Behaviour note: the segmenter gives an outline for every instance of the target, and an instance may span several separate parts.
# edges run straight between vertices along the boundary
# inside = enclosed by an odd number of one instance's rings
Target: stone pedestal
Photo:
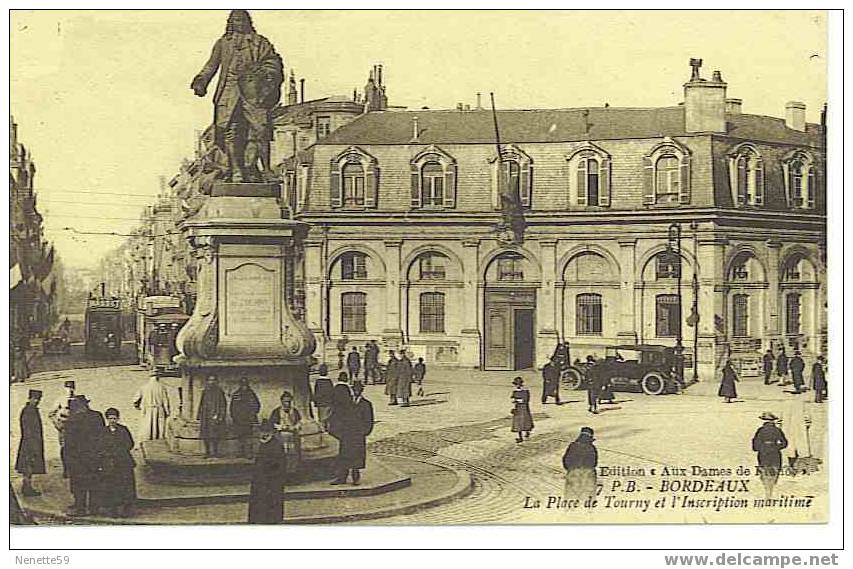
[[[317,422],[311,418],[308,373],[316,340],[305,324],[293,317],[285,292],[287,257],[291,248],[306,232],[305,224],[284,218],[278,200],[278,184],[223,184],[214,185],[212,193],[198,213],[184,222],[181,228],[191,245],[198,264],[197,303],[192,316],[178,335],[177,344],[180,355],[175,358],[182,370],[181,413],[170,424],[169,449],[180,455],[203,454],[203,447],[196,418],[205,378],[214,375],[227,396],[235,390],[241,377],[247,377],[261,402],[260,418],[267,417],[278,406],[281,393],[288,390],[294,397],[294,404],[303,417],[302,447],[304,459],[311,460],[334,456],[337,451],[336,441],[324,433]],[[239,442],[228,428],[219,450],[226,456],[235,456],[239,449]]]

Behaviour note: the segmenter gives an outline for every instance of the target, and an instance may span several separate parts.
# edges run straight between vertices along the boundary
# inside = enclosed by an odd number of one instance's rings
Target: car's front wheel
[[[644,393],[648,395],[659,395],[663,393],[665,389],[665,382],[662,376],[656,373],[652,372],[644,376],[641,382],[641,387]]]

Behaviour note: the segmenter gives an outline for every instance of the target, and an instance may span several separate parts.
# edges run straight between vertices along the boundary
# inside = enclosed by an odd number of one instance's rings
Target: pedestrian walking
[[[768,349],[763,356],[764,385],[769,385],[775,381],[771,380],[774,368],[774,361],[775,359],[772,352],[772,349],[768,348]]]
[[[416,363],[413,368],[413,380],[417,383],[418,387],[417,394],[420,398],[424,396],[423,382],[425,377],[426,371],[426,366],[422,357],[419,357]]]
[[[793,382],[795,391],[798,393],[805,391],[805,382],[804,377],[805,363],[801,356],[800,350],[797,350],[789,361],[789,368]]]
[[[397,379],[397,397],[401,402],[401,407],[406,407],[410,406],[411,386],[414,375],[413,365],[405,350],[400,351],[401,356],[396,365]]]
[[[253,454],[252,450],[254,441],[253,430],[254,426],[258,424],[258,415],[261,405],[256,393],[251,388],[248,378],[244,376],[240,378],[238,387],[231,395],[230,409],[229,410],[232,422],[232,430],[238,441],[240,455],[246,458],[252,458]]]
[[[546,404],[549,397],[554,397],[556,405],[560,405],[559,385],[560,377],[560,372],[554,360],[552,359],[545,363],[542,369],[543,386],[543,390],[541,398],[541,404]]]
[[[386,381],[385,394],[390,396],[389,405],[397,405],[398,403],[397,393],[398,381],[398,366],[399,360],[397,359],[393,350],[389,351],[389,358],[386,370]]]
[[[70,414],[70,400],[74,397],[76,386],[75,381],[71,380],[66,380],[63,385],[64,392],[48,411],[48,416],[57,431],[58,440],[60,445],[60,456],[63,467],[63,477],[68,478],[65,454],[65,439],[64,435],[65,429],[65,424]]]
[[[529,438],[530,434],[534,427],[534,423],[530,409],[530,393],[520,376],[513,379],[514,390],[511,395],[511,399],[513,403],[511,432],[517,433],[517,437],[516,442],[520,443]]]
[[[731,403],[733,399],[737,398],[736,384],[739,380],[730,360],[727,359],[722,370],[722,377],[720,386],[718,392],[718,396],[725,398],[725,403]]]
[[[361,357],[356,346],[353,346],[351,351],[347,354],[346,364],[349,375],[354,382],[358,378],[361,367]]]
[[[373,384],[377,383],[380,380],[379,375],[379,358],[380,350],[375,340],[371,339],[365,347],[364,364],[364,376],[365,384],[369,381]]]
[[[14,342],[12,348],[12,382],[24,382],[30,375],[28,350],[29,348],[29,341],[23,336],[18,342]]]
[[[107,515],[122,517],[129,516],[136,501],[136,484],[134,470],[136,464],[131,454],[134,444],[133,438],[128,428],[119,423],[120,413],[116,408],[109,408],[104,413],[107,423],[103,431],[99,459],[100,474],[98,498],[98,505],[105,509]]]
[[[291,392],[285,390],[280,397],[280,406],[273,410],[269,419],[275,429],[277,438],[283,449],[286,460],[286,474],[295,474],[299,470],[301,463],[301,442],[300,437],[302,429],[302,419],[301,414],[293,404],[293,396]]]
[[[248,508],[248,524],[272,524],[281,523],[284,516],[284,486],[286,475],[286,457],[283,447],[275,437],[275,429],[269,420],[263,420],[259,428],[259,442],[252,471]]]
[[[21,491],[24,496],[38,496],[42,494],[33,487],[32,480],[33,475],[46,473],[44,454],[43,426],[38,407],[43,395],[42,391],[30,389],[28,393],[28,399],[20,414],[19,423],[21,436],[14,469],[23,476]]]
[[[352,384],[352,399],[345,408],[345,415],[340,429],[336,430],[339,440],[339,453],[336,463],[336,475],[331,484],[336,485],[345,484],[351,475],[352,485],[359,485],[361,477],[361,471],[366,465],[366,438],[372,431],[374,424],[374,416],[372,403],[363,396],[363,386],[359,381]]]
[[[772,498],[774,488],[778,480],[782,464],[781,450],[788,446],[788,442],[783,432],[777,425],[779,418],[772,413],[766,411],[759,418],[765,422],[756,432],[752,440],[752,448],[757,454],[758,467],[757,468],[760,478],[765,489],[765,497],[768,499]]]
[[[339,449],[335,464],[335,475],[332,484],[345,484],[349,468],[348,448],[345,439],[352,435],[351,429],[353,410],[353,391],[349,384],[349,376],[343,371],[339,376],[338,381],[333,390],[332,394],[331,413],[328,423],[328,432],[339,441]]]
[[[586,376],[587,381],[586,384],[588,404],[588,412],[595,414],[599,414],[598,405],[602,387],[603,379],[601,371],[597,366],[593,365],[587,369]]]
[[[576,440],[569,444],[562,458],[563,466],[566,472],[565,476],[564,499],[573,499],[581,501],[584,505],[595,496],[597,488],[597,479],[596,472],[598,457],[597,449],[594,445],[594,430],[590,427],[582,427]]]
[[[788,378],[789,366],[789,360],[784,347],[782,347],[776,361],[776,372],[780,385],[785,386],[791,384]]]
[[[157,374],[152,372],[148,381],[134,397],[134,407],[143,412],[137,435],[137,442],[161,439],[165,438],[166,430],[166,423],[171,413],[171,403],[167,388],[161,383]]]
[[[332,395],[334,387],[331,380],[328,376],[328,367],[325,363],[320,365],[318,369],[319,375],[315,381],[312,393],[312,400],[317,411],[317,418],[325,430],[328,430],[328,423],[332,407]]]
[[[200,423],[200,438],[204,441],[205,458],[219,457],[219,443],[224,434],[227,406],[226,397],[215,376],[208,376],[202,392],[196,418]]]
[[[105,424],[102,414],[89,408],[87,397],[77,394],[70,400],[70,414],[65,424],[66,458],[70,488],[74,501],[68,513],[72,515],[87,515],[94,512],[97,506],[99,460]]]
[[[827,398],[827,382],[824,367],[824,363],[825,359],[823,355],[819,355],[812,367],[812,386],[815,392],[815,403],[821,403]]]

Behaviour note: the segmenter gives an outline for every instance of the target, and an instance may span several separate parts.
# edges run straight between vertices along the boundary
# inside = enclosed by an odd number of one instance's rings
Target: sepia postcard
[[[840,330],[830,329],[829,266],[842,262],[828,242],[827,134],[830,129],[827,11],[234,10],[13,10],[10,14],[10,210],[9,227],[10,523],[33,531],[56,526],[305,524],[385,526],[667,524],[825,524],[835,515],[828,474],[843,460],[830,452],[830,402],[841,397],[827,385],[841,379]]]

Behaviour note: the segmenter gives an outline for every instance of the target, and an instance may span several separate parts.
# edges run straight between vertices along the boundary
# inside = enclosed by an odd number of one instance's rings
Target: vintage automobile
[[[644,344],[622,345],[606,347],[605,357],[593,363],[577,363],[561,371],[562,383],[569,388],[581,389],[586,387],[590,371],[595,366],[595,373],[600,373],[603,380],[609,382],[612,391],[639,391],[649,395],[659,395],[679,392],[682,386],[675,373],[675,356],[674,349],[667,346]]]
[[[43,355],[60,355],[69,354],[71,351],[71,345],[68,339],[67,335],[57,334],[56,335],[52,335],[44,339],[42,346]]]

